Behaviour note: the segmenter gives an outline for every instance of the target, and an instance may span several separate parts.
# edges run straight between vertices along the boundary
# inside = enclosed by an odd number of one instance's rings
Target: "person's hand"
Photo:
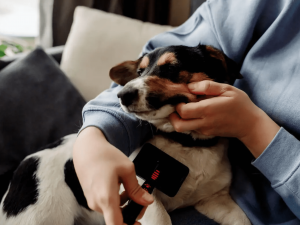
[[[265,113],[253,103],[245,92],[232,86],[211,81],[203,81],[199,82],[190,83],[188,87],[191,93],[198,95],[204,95],[212,97],[198,102],[184,104],[184,102],[176,106],[177,113],[170,114],[170,118],[171,122],[177,132],[181,132],[193,130],[207,136],[235,137],[239,139],[245,144],[255,157],[259,156],[272,140],[275,136],[279,129],[279,126]]]
[[[151,195],[141,188],[137,181],[135,172],[134,165],[122,152],[107,142],[107,140],[99,129],[94,127],[88,127],[80,133],[74,145],[73,152],[73,159],[76,172],[85,196],[89,207],[90,208],[103,214],[107,225],[122,225],[123,221],[120,206],[125,203],[128,197],[139,204],[146,206],[153,202],[153,198]],[[120,183],[123,183],[125,190],[120,197],[119,192]],[[135,225],[141,224],[136,221]],[[146,210],[144,209],[141,214]]]

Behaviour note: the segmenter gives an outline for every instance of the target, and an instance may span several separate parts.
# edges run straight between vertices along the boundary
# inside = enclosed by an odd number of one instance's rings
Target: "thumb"
[[[218,83],[212,81],[204,80],[206,81],[195,82],[188,84],[188,87],[191,93],[201,95],[206,95],[217,96],[222,94],[228,90],[231,86],[226,84]]]
[[[127,193],[129,198],[131,199],[138,204],[146,206],[150,204],[154,201],[153,197],[148,192],[141,188],[141,187],[138,183],[135,173],[135,171],[132,173],[131,173],[122,179],[125,190]]]

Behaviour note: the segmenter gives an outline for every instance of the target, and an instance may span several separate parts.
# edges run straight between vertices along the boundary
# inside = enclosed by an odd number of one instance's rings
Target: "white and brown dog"
[[[176,196],[171,198],[157,190],[153,193],[155,200],[153,204],[149,206],[141,221],[143,225],[172,225],[168,212],[188,206],[194,206],[198,211],[221,224],[225,225],[247,225],[251,224],[245,214],[229,195],[231,180],[231,169],[227,155],[227,140],[223,138],[205,136],[193,131],[181,133],[177,133],[167,117],[175,111],[175,104],[201,101],[208,97],[193,95],[188,91],[187,83],[205,80],[211,80],[224,83],[233,84],[234,80],[241,77],[238,68],[235,63],[220,51],[210,46],[199,45],[195,47],[177,46],[171,46],[157,49],[147,54],[135,61],[127,61],[111,69],[110,76],[114,82],[125,86],[118,95],[122,108],[125,112],[132,113],[139,119],[148,121],[156,127],[158,131],[149,142],[190,168],[190,172]],[[15,172],[7,192],[3,198],[0,207],[0,225],[41,225],[55,224],[59,225],[104,224],[102,215],[89,209],[75,172],[72,160],[72,146],[77,135],[70,135],[49,149],[30,155],[23,161]]]

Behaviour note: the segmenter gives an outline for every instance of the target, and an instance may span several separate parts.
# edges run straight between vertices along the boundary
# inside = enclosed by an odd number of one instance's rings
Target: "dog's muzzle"
[[[126,106],[127,107],[131,105],[134,101],[138,99],[138,89],[132,88],[122,88],[124,89],[117,94],[118,98],[122,99],[121,100],[122,105]]]

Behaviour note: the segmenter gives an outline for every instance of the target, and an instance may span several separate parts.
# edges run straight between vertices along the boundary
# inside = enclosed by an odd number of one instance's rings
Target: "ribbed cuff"
[[[275,188],[283,184],[290,179],[293,174],[299,169],[300,161],[300,143],[294,136],[289,133],[283,128],[281,128],[276,135],[272,141],[260,156],[252,163],[256,168],[260,170],[271,183],[274,189]]]
[[[112,111],[106,109],[100,110],[102,109],[90,109],[86,111],[85,111],[83,115],[83,121],[84,121],[83,125],[78,133],[79,133],[84,129],[91,126],[97,127],[102,131],[106,138],[109,143],[113,145],[120,150],[129,157],[130,151],[130,139],[128,135],[128,132],[125,126],[120,119],[119,116]]]

